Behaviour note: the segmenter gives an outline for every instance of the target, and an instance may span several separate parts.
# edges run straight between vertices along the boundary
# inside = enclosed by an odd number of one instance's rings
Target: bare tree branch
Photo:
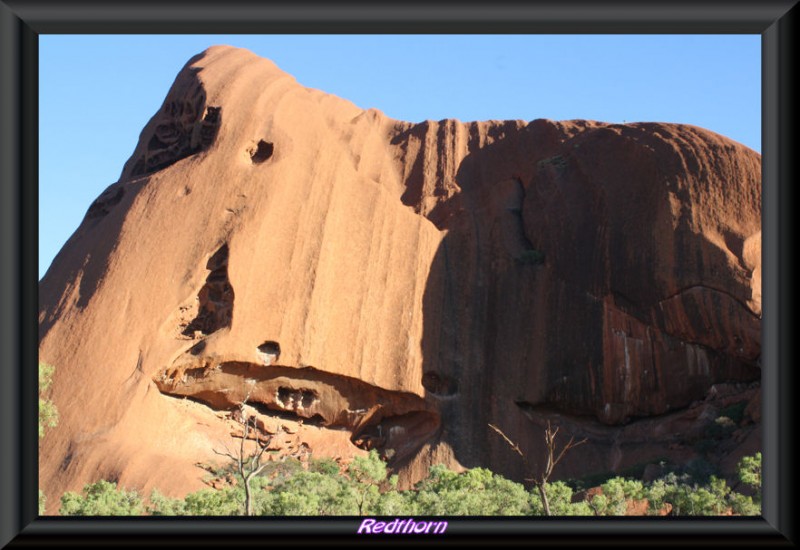
[[[491,424],[488,424],[490,428],[497,432],[509,445],[514,451],[522,457],[525,458],[523,453],[517,444],[512,441],[497,427]]]
[[[220,456],[223,456],[230,459],[234,461],[238,460],[237,459],[236,455],[226,452],[222,452],[215,450],[217,449],[212,449],[212,451],[216,454]]]
[[[556,438],[559,431],[560,427],[553,428],[548,420],[544,435],[546,455],[546,464],[537,477],[531,478],[525,478],[526,481],[532,481],[536,486],[539,492],[546,516],[551,515],[547,493],[547,484],[556,466],[562,459],[568,451],[586,442],[586,438],[576,443],[573,436],[560,451],[557,451]],[[491,428],[501,436],[511,448],[514,451],[521,456],[526,471],[529,471],[529,467],[527,458],[520,448],[518,444],[514,442],[496,426],[488,424]]]
[[[261,462],[272,440],[271,436],[263,437],[256,424],[256,418],[249,413],[247,403],[251,396],[255,383],[248,381],[250,387],[245,396],[238,406],[238,416],[236,420],[241,427],[241,434],[238,448],[238,452],[232,452],[227,445],[223,444],[224,451],[212,449],[215,454],[225,457],[233,462],[239,475],[244,483],[245,495],[245,515],[254,515],[252,490],[250,484],[253,478],[263,471],[269,462]],[[247,450],[247,441],[252,434],[255,449],[251,452]],[[232,438],[239,435],[231,433]]]

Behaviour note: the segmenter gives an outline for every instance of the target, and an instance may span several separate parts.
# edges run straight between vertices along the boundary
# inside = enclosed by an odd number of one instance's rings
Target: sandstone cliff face
[[[538,452],[541,418],[587,416],[607,428],[681,409],[704,397],[714,382],[750,382],[760,377],[760,155],[737,143],[697,127],[655,123],[615,125],[586,121],[401,122],[301,85],[270,62],[238,48],[214,47],[192,59],[178,76],[163,105],[146,127],[120,178],[97,199],[40,284],[40,357],[57,367],[52,396],[61,414],[60,427],[47,435],[40,450],[42,485],[55,495],[103,477],[148,491],[152,486],[174,495],[198,489],[203,471],[194,464],[214,459],[213,449],[229,436],[231,425],[224,412],[246,397],[263,425],[285,441],[302,442],[316,454],[345,457],[377,447],[410,484],[432,463],[487,467],[520,478],[520,465],[487,425],[493,422],[531,453]],[[600,470],[614,464],[600,446],[589,469]]]

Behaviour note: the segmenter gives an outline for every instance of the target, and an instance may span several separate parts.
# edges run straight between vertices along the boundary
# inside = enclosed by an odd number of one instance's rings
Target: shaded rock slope
[[[234,428],[230,410],[245,397],[275,445],[345,459],[375,447],[409,485],[439,461],[454,467],[485,466],[517,480],[524,476],[517,457],[487,425],[497,425],[535,459],[541,451],[541,428],[548,419],[591,441],[562,465],[563,476],[608,470],[669,455],[685,461],[696,455],[683,432],[713,387],[737,388],[732,399],[753,400],[760,374],[760,214],[761,206],[760,155],[731,140],[698,127],[660,123],[612,124],[589,121],[401,122],[300,84],[267,60],[241,49],[214,46],[187,62],[118,178],[93,204],[40,283],[40,359],[57,366],[51,395],[61,414],[59,427],[46,435],[40,450],[41,485],[54,496],[104,477],[147,492],[154,487],[174,496],[202,487],[200,463],[213,462]],[[758,449],[758,417],[743,417],[737,440]],[[730,460],[741,446],[732,446],[718,461]]]

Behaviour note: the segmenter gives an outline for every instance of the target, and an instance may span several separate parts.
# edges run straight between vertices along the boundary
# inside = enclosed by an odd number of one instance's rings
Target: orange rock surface
[[[588,121],[401,122],[300,84],[269,61],[239,48],[213,47],[187,62],[119,177],[93,204],[40,283],[40,359],[56,366],[52,396],[61,416],[40,445],[40,485],[52,496],[104,477],[136,489],[178,495],[203,487],[201,464],[219,459],[212,451],[230,439],[231,421],[225,414],[246,396],[266,430],[308,445],[315,455],[346,458],[378,448],[408,486],[439,461],[455,467],[485,466],[521,481],[518,457],[487,426],[494,423],[532,455],[540,450],[542,419],[565,415],[618,431],[636,419],[687,410],[717,382],[750,382],[760,379],[760,154],[699,127],[660,123],[610,124]],[[604,441],[567,464],[564,472],[595,471],[621,464]]]

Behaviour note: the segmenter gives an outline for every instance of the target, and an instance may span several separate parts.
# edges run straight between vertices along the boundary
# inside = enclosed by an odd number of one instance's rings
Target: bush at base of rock
[[[397,491],[397,476],[389,477],[385,465],[374,451],[367,456],[354,460],[343,472],[337,462],[326,460],[311,461],[307,466],[289,464],[270,474],[253,479],[254,507],[258,514],[272,516],[313,516],[368,515],[411,516],[416,515],[449,516],[475,515],[486,516],[542,516],[545,512],[537,488],[529,489],[483,468],[474,468],[458,474],[442,465],[434,466],[427,477],[412,490]],[[754,495],[744,495],[732,490],[725,480],[711,476],[707,483],[698,484],[687,477],[670,473],[649,483],[618,477],[609,479],[576,501],[572,486],[561,481],[546,484],[546,491],[553,516],[665,515],[684,516],[734,515],[756,516],[761,514],[761,453],[741,460],[738,470],[740,480],[752,488]],[[207,488],[187,495],[182,499],[169,498],[154,489],[146,507],[137,493],[120,488],[113,482],[100,481],[85,486],[82,494],[70,492],[61,497],[60,515],[236,516],[244,513],[244,490],[240,482],[216,488]]]
[[[138,494],[134,491],[127,491],[123,489],[118,489],[115,482],[101,480],[94,483],[86,485],[80,495],[74,492],[67,492],[61,498],[61,506],[59,513],[63,516],[132,516],[141,515],[146,511]]]

